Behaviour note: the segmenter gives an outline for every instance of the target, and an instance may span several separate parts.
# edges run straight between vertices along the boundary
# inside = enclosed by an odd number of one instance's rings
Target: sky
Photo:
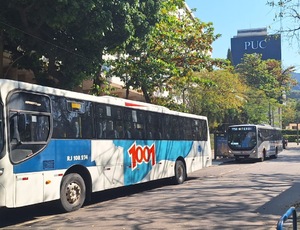
[[[212,22],[214,28],[215,34],[221,34],[221,37],[219,38],[212,44],[213,47],[212,58],[226,58],[228,49],[230,49],[230,39],[237,35],[237,31],[241,29],[250,29],[268,27],[268,34],[275,34],[280,28],[280,22],[274,22],[274,18],[276,10],[266,5],[267,0],[185,0],[190,9],[196,9],[195,16],[204,22]],[[283,68],[294,66],[296,67],[296,72],[300,72],[300,51],[295,41],[291,44],[290,39],[283,34],[281,36],[282,43],[281,48]],[[283,29],[285,25],[282,23]]]

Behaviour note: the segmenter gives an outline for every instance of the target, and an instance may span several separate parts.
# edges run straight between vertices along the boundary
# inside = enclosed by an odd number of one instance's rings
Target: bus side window
[[[93,127],[92,110],[92,106],[91,102],[81,101],[80,102],[76,101],[67,101],[68,109],[67,119],[65,120],[67,127],[68,132],[66,137],[69,138],[92,138],[93,136]]]
[[[51,117],[50,113],[46,112],[41,112],[36,109],[36,111],[18,111],[10,110],[10,117],[9,121],[10,133],[9,131],[10,139],[10,154],[12,162],[17,163],[29,158],[37,153],[46,146],[47,142],[50,137],[50,133]]]
[[[154,139],[154,131],[153,116],[151,113],[148,113],[147,116],[146,129],[147,131],[146,138],[151,140]]]
[[[65,138],[79,138],[80,136],[79,124],[79,120],[78,117],[75,116],[74,112],[71,112],[68,117],[70,118],[65,120],[64,120],[65,134]]]
[[[179,127],[178,123],[179,119],[175,116],[171,116],[171,122],[170,137],[172,140],[176,140],[180,139],[179,134]]]
[[[157,140],[161,139],[161,130],[159,117],[157,113],[148,112],[146,117],[147,121],[145,122],[146,128],[146,138],[152,140]]]
[[[154,130],[155,136],[154,134],[155,139],[160,140],[162,139],[162,116],[159,114],[155,114],[153,121],[154,119]]]
[[[11,115],[10,120],[10,138],[11,144],[17,144],[21,142],[20,133],[19,134],[18,123],[18,117],[16,112],[15,114]]]
[[[145,135],[144,133],[145,131],[144,119],[144,115],[143,111],[132,110],[132,115],[133,129],[132,134],[134,139],[144,139]]]
[[[124,135],[125,139],[131,139],[133,138],[132,134],[133,128],[132,130],[133,125],[132,118],[133,120],[132,115],[132,111],[129,109],[124,109],[124,124],[125,122],[124,131]]]
[[[106,129],[106,125],[104,120],[105,108],[105,107],[100,105],[96,105],[95,114],[96,122],[95,127],[96,125],[96,134],[99,139],[105,138],[105,135],[104,130]]]
[[[50,117],[45,115],[23,114],[16,114],[11,117],[10,122],[10,127],[11,141],[17,141],[17,143],[34,142],[46,142],[49,136],[50,130]]]
[[[119,138],[124,139],[125,133],[124,134],[123,116],[123,112],[122,108],[114,106],[113,108],[112,106],[112,116],[114,123],[114,128],[115,138]]]
[[[184,118],[184,125],[185,135],[184,139],[186,140],[190,140],[193,139],[192,130],[192,126],[191,119],[187,118]]]
[[[207,121],[205,120],[201,120],[201,140],[206,141],[208,140],[208,132]]]
[[[193,139],[196,140],[200,140],[201,135],[200,134],[200,120],[193,120],[193,127],[192,125],[193,131]]]
[[[93,107],[91,102],[85,102],[85,110],[83,114],[80,114],[81,119],[81,123],[78,125],[81,125],[82,138],[92,138],[94,135],[94,120],[92,116],[93,112],[93,110],[92,112]]]
[[[112,120],[107,120],[106,123],[105,137],[108,139],[117,139],[118,137],[118,133],[115,129],[114,125],[114,121]]]
[[[97,105],[96,106],[96,114],[95,112],[96,120],[96,130],[97,138],[102,139],[116,139],[120,138],[120,134],[122,138],[122,134],[123,135],[121,131],[123,131],[122,112],[120,108],[113,106],[99,104]]]
[[[170,119],[171,119],[170,115],[164,115],[163,118],[163,139],[169,140],[170,139],[170,135],[171,131],[170,128]]]
[[[132,138],[131,131],[131,123],[129,122],[125,122],[124,131],[124,138],[127,139],[131,139]]]

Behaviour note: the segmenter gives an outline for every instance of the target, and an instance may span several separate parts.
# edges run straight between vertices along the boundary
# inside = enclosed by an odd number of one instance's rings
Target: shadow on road
[[[60,210],[58,201],[51,202],[18,208],[0,208],[0,228],[7,227],[20,224],[26,222],[34,221],[41,217],[45,217],[50,216],[63,214],[64,213]],[[102,202],[139,193],[174,184],[172,180],[169,178],[156,181],[144,183],[136,185],[129,186],[113,189],[103,191],[92,194],[92,199],[85,207],[96,204]],[[188,180],[192,180],[196,178],[188,178]]]
[[[284,191],[259,208],[257,210],[258,213],[265,214],[277,215],[280,216],[284,214],[291,206],[295,206],[297,203],[299,206],[300,198],[300,182],[299,184],[298,182],[293,184],[290,188]]]

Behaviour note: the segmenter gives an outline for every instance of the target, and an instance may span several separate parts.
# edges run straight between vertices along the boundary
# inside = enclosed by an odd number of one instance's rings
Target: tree
[[[283,107],[282,125],[284,127],[288,126],[290,124],[288,123],[292,123],[296,122],[296,120],[297,106],[296,108],[297,103],[296,101],[292,99],[288,99],[286,106]]]
[[[265,124],[269,124],[270,123],[271,115],[271,101],[262,90],[258,90],[251,88],[246,92],[248,99],[243,108],[241,114],[240,112],[239,122],[242,123]]]
[[[285,93],[289,92],[292,86],[296,85],[296,80],[292,79],[291,74],[294,70],[293,65],[285,69],[282,69],[281,62],[273,59],[262,60],[262,55],[254,53],[255,54],[245,54],[243,59],[241,63],[236,67],[236,72],[244,79],[246,84],[256,89],[264,91],[269,98],[279,99]]]
[[[186,94],[187,105],[187,110],[192,113],[204,115],[209,117],[210,127],[215,128],[219,126],[222,123],[227,120],[227,115],[233,111],[237,111],[240,112],[247,100],[247,99],[244,93],[248,90],[246,85],[241,81],[238,75],[233,73],[228,70],[217,70],[213,71],[203,71],[198,73],[197,76],[199,79],[199,84],[191,86],[188,90]]]
[[[232,53],[230,49],[228,49],[227,54],[227,61],[228,59],[230,63],[233,67],[233,64]]]
[[[103,54],[126,42],[135,37],[144,37],[155,23],[157,19],[157,12],[160,5],[160,1],[150,0],[138,0],[134,1],[128,0],[121,1],[105,0],[81,0],[77,1],[59,0],[46,0],[42,1],[34,0],[27,0],[23,1],[15,0],[4,0],[1,2],[0,15],[0,30],[3,34],[3,41],[5,50],[11,54],[12,60],[14,67],[31,69],[35,74],[36,79],[40,84],[47,85],[51,85],[62,88],[72,88],[77,85],[86,77],[92,77],[96,79],[101,69],[102,59]]]
[[[194,17],[187,11],[184,13],[179,13],[178,9],[184,9],[184,0],[165,0],[159,13],[159,21],[145,40],[141,39],[135,42],[129,49],[126,47],[118,51],[121,53],[118,60],[112,62],[113,70],[112,75],[120,76],[125,83],[127,88],[132,87],[136,89],[141,89],[147,102],[151,102],[153,93],[166,88],[170,91],[176,88],[182,90],[192,83],[192,73],[201,69],[211,69],[216,62],[209,57],[212,49],[211,44],[220,35],[214,35],[214,31],[211,23],[205,23]],[[137,53],[142,53],[142,55],[137,55]]]
[[[273,86],[272,84],[271,87],[273,87],[273,92],[274,96],[273,96],[279,103],[283,104],[286,99],[286,94],[290,92],[292,88],[292,87],[297,85],[297,81],[296,80],[292,78],[292,74],[295,70],[295,66],[290,66],[284,69],[282,69],[281,64],[282,63],[278,61],[273,59],[269,59],[265,61],[267,68],[268,73],[275,77],[275,81]]]
[[[295,68],[291,66],[283,70],[279,61],[271,59],[266,60],[262,60],[260,54],[245,54],[241,64],[236,66],[236,71],[244,81],[250,88],[251,90],[247,92],[249,100],[244,109],[243,117],[245,122],[256,123],[266,123],[267,119],[269,124],[272,124],[274,120],[273,115],[273,108],[281,107],[280,104],[284,103],[285,95],[291,90],[291,86],[295,85],[295,80],[291,78],[291,74]]]
[[[298,41],[299,48],[300,46],[300,39],[299,41],[300,33],[300,22],[299,5],[299,1],[297,0],[277,0],[279,1],[272,0],[268,0],[267,3],[269,6],[276,10],[274,18],[274,21],[279,21],[281,26],[282,24],[283,26],[279,32],[288,34],[286,35],[292,39],[290,40],[297,39],[295,40]]]
[[[267,67],[266,63],[262,60],[262,55],[260,54],[255,53],[253,54],[245,54],[243,58],[241,63],[237,65],[236,70],[236,71],[244,80],[246,84],[254,88],[258,89],[263,90],[266,92],[272,91],[274,84],[276,84],[275,77],[269,73]]]

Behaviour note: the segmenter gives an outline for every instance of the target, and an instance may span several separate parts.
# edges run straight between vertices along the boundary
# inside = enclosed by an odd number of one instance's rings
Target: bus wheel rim
[[[81,192],[81,188],[80,187],[77,183],[73,182],[69,183],[66,189],[66,195],[67,201],[71,204],[73,204],[80,199]]]

